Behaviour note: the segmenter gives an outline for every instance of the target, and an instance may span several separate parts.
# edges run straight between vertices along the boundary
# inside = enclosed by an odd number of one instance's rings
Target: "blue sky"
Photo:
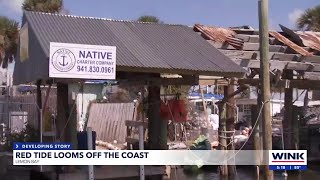
[[[154,15],[166,23],[191,25],[198,23],[209,25],[228,27],[231,26],[250,25],[256,28],[258,27],[258,19],[257,6],[258,0],[64,0],[64,5],[70,14],[75,15],[97,17],[102,17],[116,19],[133,20],[142,15]],[[299,15],[307,8],[320,4],[320,0],[269,0],[269,25],[271,29],[278,29],[278,24],[282,24],[290,27],[294,27],[294,22]],[[5,15],[17,20],[20,21],[22,12],[21,7],[23,0],[0,0],[0,15]]]

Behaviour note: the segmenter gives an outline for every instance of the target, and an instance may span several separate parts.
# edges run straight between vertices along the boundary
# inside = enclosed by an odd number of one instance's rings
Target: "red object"
[[[169,104],[172,114],[173,118],[170,118],[175,122],[183,122],[187,121],[187,114],[186,105],[184,101],[182,100],[171,100],[170,99]]]
[[[160,107],[160,116],[162,120],[169,120],[171,116],[170,113],[168,105],[162,101]]]

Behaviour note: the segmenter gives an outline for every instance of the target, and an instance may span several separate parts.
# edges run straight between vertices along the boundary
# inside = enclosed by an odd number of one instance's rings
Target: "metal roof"
[[[297,44],[304,46],[309,47],[316,50],[320,51],[320,32],[306,31],[294,31],[282,25],[280,25],[281,29],[292,38],[295,40]]]
[[[242,47],[244,42],[241,39],[233,37],[238,33],[236,33],[230,29],[226,28],[222,28],[210,26],[205,26],[198,24],[197,24],[194,26],[195,30],[199,31],[202,33],[211,40],[217,41],[218,42],[222,42],[222,43],[226,42],[238,49],[242,49],[240,48]]]
[[[320,51],[320,32],[304,31],[305,32],[299,31],[297,32],[296,32],[302,40],[302,41],[304,45],[313,49],[315,49],[319,51]]]
[[[29,60],[22,63],[17,59],[14,75],[14,84],[30,82],[40,79],[44,79],[48,78],[48,66],[49,46],[50,42],[56,42],[82,44],[117,46],[117,71],[124,71],[187,74],[214,75],[228,77],[240,77],[245,73],[243,69],[199,36],[189,27],[181,25],[175,25],[146,23],[127,21],[118,21],[107,19],[54,14],[35,12],[30,12],[24,11],[24,23],[28,23],[29,31]]]

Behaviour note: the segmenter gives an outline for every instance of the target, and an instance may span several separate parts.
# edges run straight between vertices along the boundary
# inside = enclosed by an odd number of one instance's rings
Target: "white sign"
[[[115,79],[116,69],[116,47],[112,46],[85,45],[81,44],[76,44],[60,43],[50,42],[50,52],[49,73],[49,77],[62,78],[70,78],[93,79]]]

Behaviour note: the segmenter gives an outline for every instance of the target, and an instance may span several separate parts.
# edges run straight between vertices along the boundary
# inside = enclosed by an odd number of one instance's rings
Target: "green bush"
[[[9,136],[7,139],[5,146],[5,150],[10,151],[14,150],[13,149],[13,143],[16,142],[35,142],[39,141],[40,137],[38,130],[35,129],[29,125],[25,125],[27,126],[20,132],[14,133],[9,134]]]

